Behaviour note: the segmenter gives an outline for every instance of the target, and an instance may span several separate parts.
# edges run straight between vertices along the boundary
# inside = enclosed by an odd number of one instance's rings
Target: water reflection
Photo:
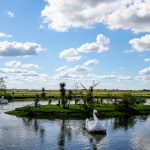
[[[0,107],[0,149],[5,150],[5,149],[14,150],[19,150],[21,149],[26,150],[30,149],[39,150],[71,150],[69,149],[81,150],[85,149],[89,150],[93,149],[108,150],[149,150],[150,144],[150,116],[137,116],[117,118],[110,118],[101,120],[102,124],[106,126],[107,130],[107,134],[105,135],[94,134],[90,134],[84,129],[84,125],[85,121],[83,120],[55,120],[28,118],[20,118],[4,114],[4,111],[7,111],[16,107],[21,107],[21,103],[15,103]],[[23,105],[27,104],[24,101],[22,104]]]
[[[148,118],[148,116],[144,115],[142,116],[129,116],[123,117],[115,118],[113,124],[113,129],[117,129],[122,128],[127,131],[129,129],[133,127],[134,127],[134,126],[137,122],[137,120],[140,120],[142,122],[146,121]]]
[[[115,118],[114,121],[113,129],[123,128],[123,129],[127,131],[129,127],[130,128],[133,127],[136,122],[135,121],[135,116],[129,116],[131,117],[127,116],[129,117],[123,117]]]
[[[22,120],[25,126],[27,127],[31,127],[32,126],[35,132],[35,133],[40,135],[41,142],[43,142],[45,134],[45,129],[40,125],[40,121],[36,119],[30,118],[22,118]]]
[[[94,134],[86,133],[87,138],[88,137],[90,145],[92,146],[92,149],[96,150],[100,148],[101,142],[101,140],[107,135],[105,134]]]

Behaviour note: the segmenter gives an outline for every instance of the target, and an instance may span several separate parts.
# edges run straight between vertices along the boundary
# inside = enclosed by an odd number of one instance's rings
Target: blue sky
[[[74,88],[75,84],[81,83],[88,87],[93,83],[93,79],[96,82],[101,81],[97,88],[106,89],[150,89],[150,32],[150,2],[147,0],[115,0],[86,0],[83,4],[83,0],[37,0],[2,0],[0,3],[0,77],[4,78],[6,82],[7,88],[15,88],[40,89],[44,87],[47,89],[58,89],[60,82],[65,82],[68,88]]]

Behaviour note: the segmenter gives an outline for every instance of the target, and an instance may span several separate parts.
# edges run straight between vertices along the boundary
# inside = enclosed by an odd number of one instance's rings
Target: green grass
[[[140,97],[146,98],[150,98],[150,91],[148,90],[109,90],[103,89],[105,90],[96,89],[93,91],[93,95],[94,97],[98,97],[107,98],[105,99],[112,97],[112,96],[119,97],[124,94],[126,93],[130,93],[135,96]],[[41,95],[41,90],[8,90],[7,89],[6,94],[9,94],[12,98],[13,101],[19,101],[28,100],[26,101],[34,100],[34,99],[36,95],[37,94]],[[60,91],[58,90],[46,90],[46,99],[49,100],[49,99],[56,100],[60,99]],[[73,93],[77,96],[85,96],[87,94],[85,90],[72,90]],[[68,95],[68,90],[66,90],[66,95]],[[0,95],[4,95],[5,94],[1,92]]]
[[[20,116],[32,117],[43,118],[67,118],[65,119],[85,118],[85,115],[84,115],[80,106],[81,105],[70,105],[70,107],[64,110],[62,106],[58,107],[57,105],[44,105],[42,106],[37,107],[33,107],[27,108],[28,107],[17,108],[14,110],[6,113],[13,115]],[[150,105],[138,105],[134,106],[134,112],[120,112],[115,110],[115,106],[112,104],[98,104],[94,106],[96,107],[95,108],[98,112],[98,117],[112,117],[130,115],[131,115],[150,114]]]

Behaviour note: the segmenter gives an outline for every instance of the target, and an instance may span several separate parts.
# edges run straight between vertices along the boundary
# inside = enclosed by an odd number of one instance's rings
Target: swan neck
[[[98,119],[95,113],[93,113],[93,117],[96,122]]]

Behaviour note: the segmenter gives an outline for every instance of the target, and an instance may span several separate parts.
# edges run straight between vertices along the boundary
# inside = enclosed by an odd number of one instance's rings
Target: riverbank
[[[70,105],[70,107],[66,109],[63,109],[62,106],[58,107],[57,105],[44,105],[36,107],[33,106],[29,107],[29,106],[18,108],[17,108],[14,110],[5,113],[12,115],[14,115],[20,117],[30,117],[41,118],[60,119],[81,119],[86,118],[80,105]],[[104,118],[109,117],[117,117],[131,115],[146,115],[150,114],[150,105],[138,105],[134,106],[134,111],[130,112],[122,112],[116,111],[115,106],[112,104],[97,104],[95,107],[95,108],[98,112],[98,117]]]

